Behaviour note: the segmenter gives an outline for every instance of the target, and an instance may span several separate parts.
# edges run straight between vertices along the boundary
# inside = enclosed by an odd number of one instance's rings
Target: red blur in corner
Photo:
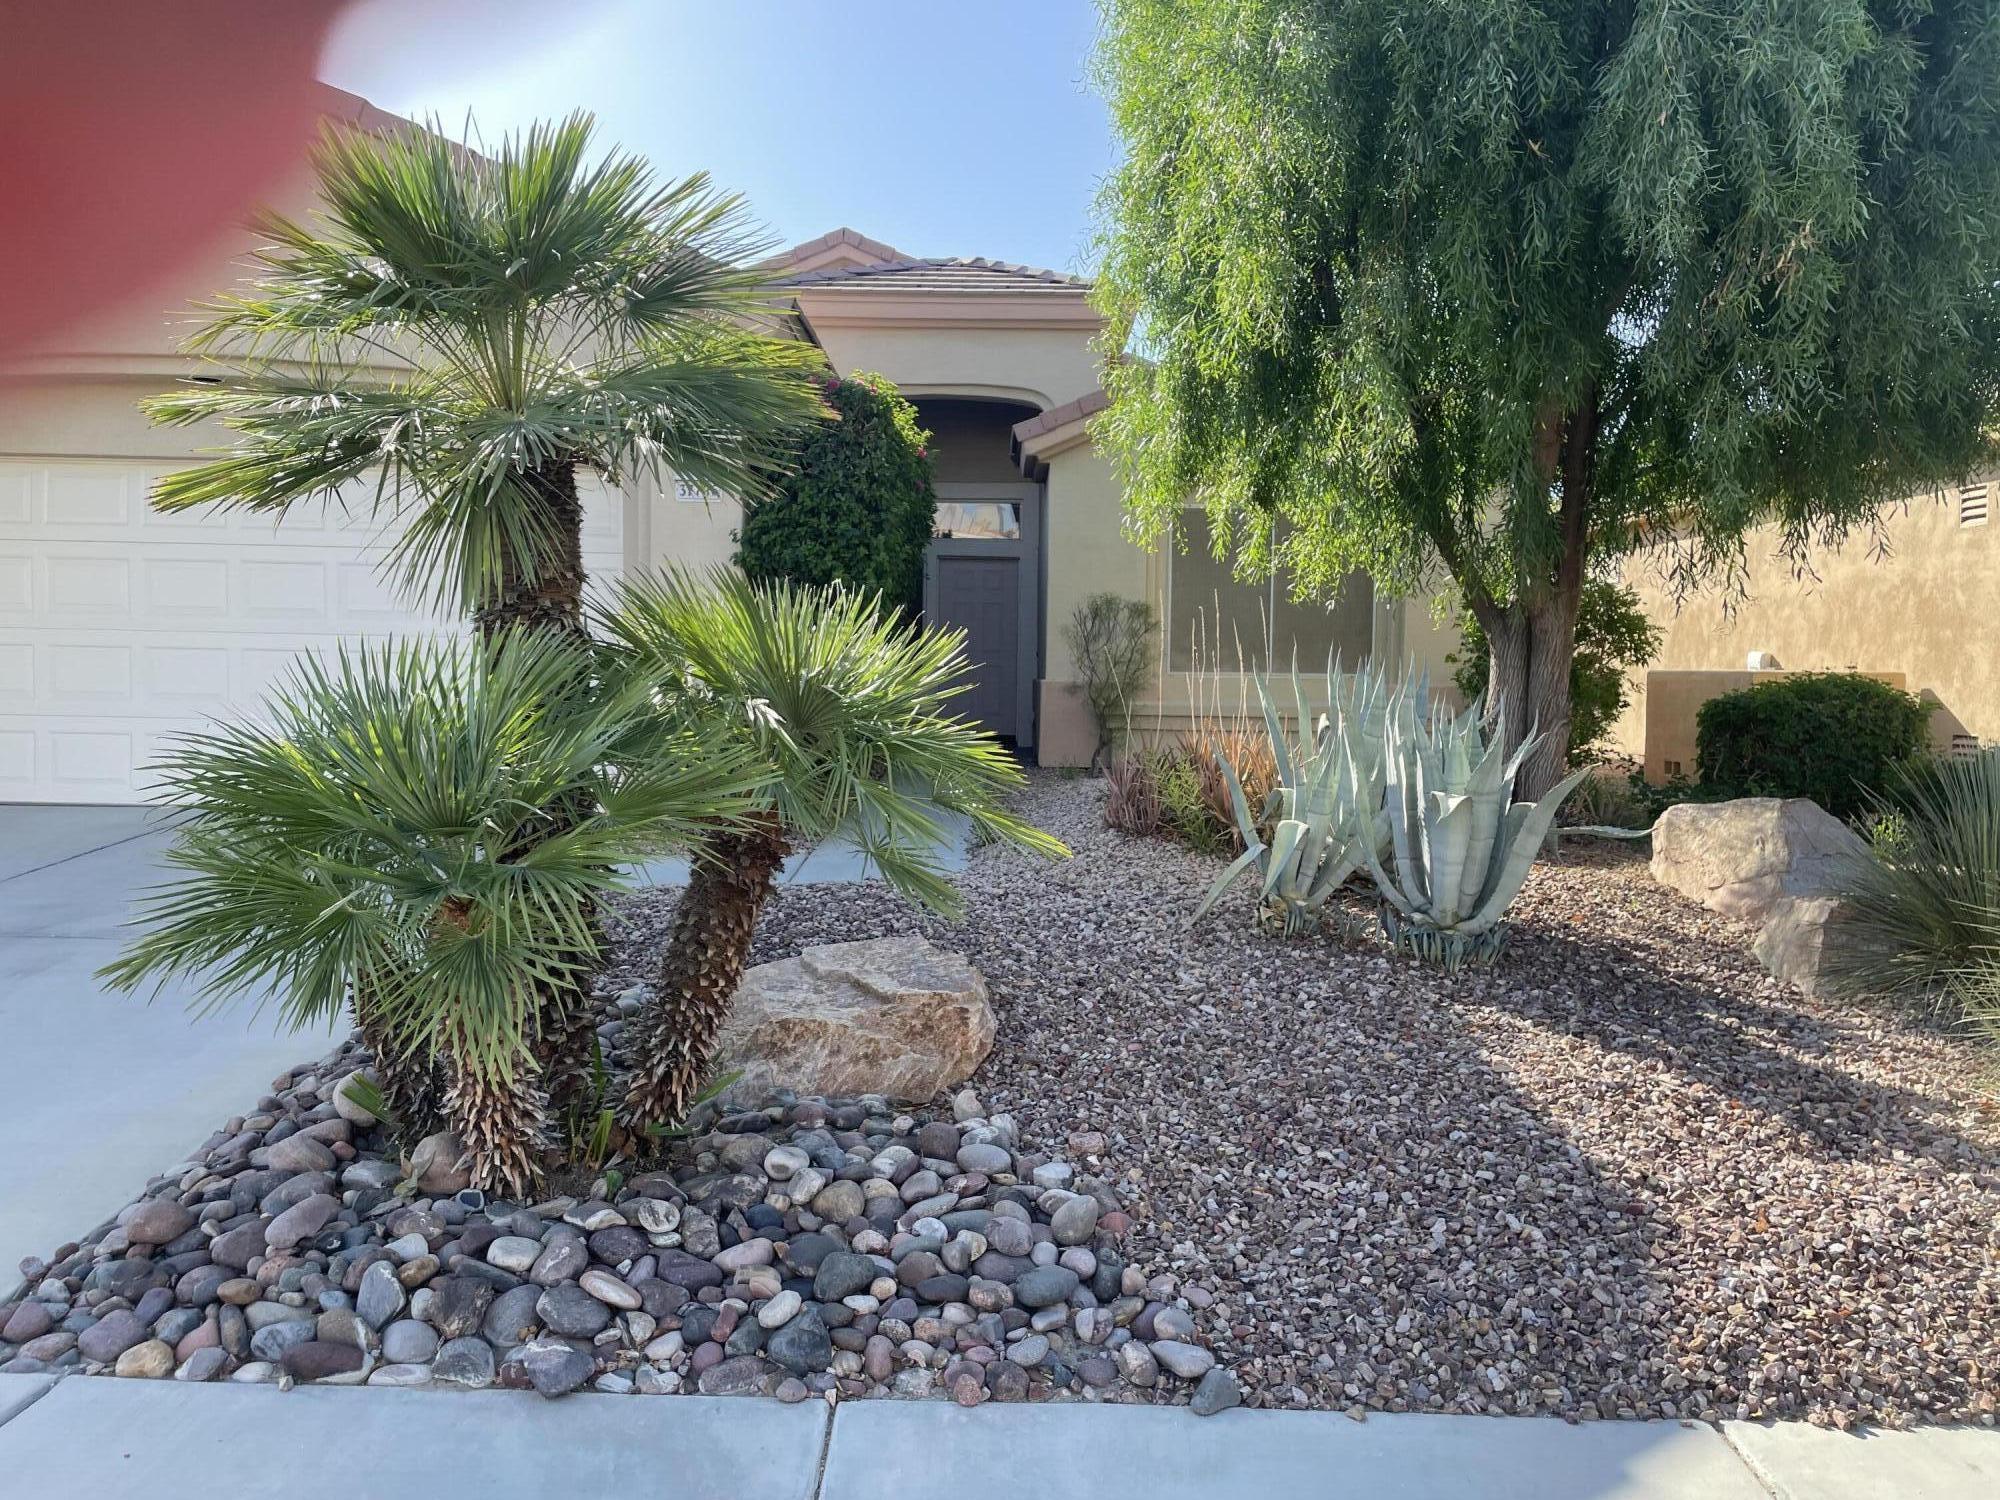
[[[0,358],[29,350],[95,310],[118,303],[197,255],[225,229],[244,220],[316,140],[327,90],[313,78],[321,47],[342,0],[0,0]]]

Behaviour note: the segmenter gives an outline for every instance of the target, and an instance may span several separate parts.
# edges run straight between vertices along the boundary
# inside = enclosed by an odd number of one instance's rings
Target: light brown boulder
[[[438,1195],[455,1193],[471,1185],[470,1158],[457,1134],[441,1130],[425,1137],[413,1148],[405,1164],[406,1177],[423,1193]]]
[[[811,947],[795,958],[756,966],[744,974],[720,1038],[717,1072],[742,1074],[732,1091],[746,1098],[780,1086],[822,1096],[879,1093],[897,1099],[924,1100],[970,1076],[991,1049],[997,1026],[983,977],[962,955],[943,951],[914,935]]]
[[[1860,837],[1809,799],[1750,798],[1710,804],[1684,803],[1666,809],[1653,830],[1651,870],[1655,879],[1717,912],[1756,925],[1787,901],[1824,895],[1834,886],[1837,872],[1849,861],[1865,858],[1868,849]]]
[[[1793,984],[1808,997],[1820,994],[1824,983],[1828,929],[1843,920],[1850,908],[1834,897],[1818,896],[1786,900],[1770,913],[1753,947],[1760,964],[1773,976]]]

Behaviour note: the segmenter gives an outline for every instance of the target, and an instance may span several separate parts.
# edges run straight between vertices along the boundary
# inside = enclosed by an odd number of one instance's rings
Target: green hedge
[[[817,425],[801,443],[793,472],[784,478],[775,494],[750,508],[738,536],[738,563],[752,579],[786,579],[815,586],[838,582],[881,592],[887,602],[913,613],[921,607],[923,557],[933,529],[935,502],[927,434],[918,426],[916,410],[883,376],[861,373],[845,377],[828,376],[823,383],[824,398],[838,416]]]
[[[1843,673],[1800,673],[1772,680],[1707,701],[1697,717],[1697,770],[1704,786],[1728,789],[1735,794],[1810,798],[1837,817],[1850,818],[1866,810],[1869,792],[1884,789],[1894,771],[1924,753],[1930,708],[1914,696],[1869,677]]]

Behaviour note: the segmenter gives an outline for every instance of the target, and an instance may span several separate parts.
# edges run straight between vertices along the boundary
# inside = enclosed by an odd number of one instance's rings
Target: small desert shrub
[[[1164,830],[1188,847],[1202,853],[1221,854],[1231,847],[1227,828],[1216,823],[1204,790],[1204,777],[1200,757],[1184,747],[1158,755],[1156,763]]]
[[[1063,629],[1064,637],[1076,661],[1083,692],[1097,736],[1090,763],[1093,770],[1103,765],[1128,736],[1133,707],[1152,674],[1158,630],[1157,616],[1148,604],[1109,593],[1095,593],[1079,604]]]
[[[1657,816],[1653,800],[1648,794],[1657,790],[1646,786],[1642,778],[1628,767],[1606,766],[1595,770],[1581,782],[1563,806],[1559,815],[1559,825],[1641,829],[1649,827]]]
[[[1847,993],[1885,995],[1936,1006],[1993,1024],[2000,1016],[2000,824],[2000,748],[1969,757],[1933,760],[1899,768],[1880,795],[1870,796],[1872,845],[1869,857],[1850,871],[1841,893],[1851,912],[1829,930],[1829,970],[1834,986]]]
[[[1798,673],[1710,699],[1697,716],[1697,767],[1702,784],[1740,796],[1806,797],[1843,820],[1868,811],[1868,789],[1886,786],[1903,766],[1917,759],[1924,751],[1930,709],[1915,696],[1866,676],[1844,673]]]
[[[1107,827],[1133,836],[1150,837],[1160,833],[1162,814],[1159,790],[1152,757],[1146,754],[1126,753],[1113,758],[1107,769],[1108,792],[1104,818]]]
[[[1222,767],[1225,762],[1235,772],[1254,815],[1260,813],[1275,779],[1275,763],[1267,737],[1247,731],[1220,733],[1168,749],[1120,755],[1109,764],[1105,825],[1135,836],[1165,836],[1206,854],[1233,854],[1243,849]]]
[[[1224,765],[1233,771],[1254,819],[1259,818],[1277,779],[1276,761],[1267,732],[1260,727],[1241,725],[1212,729],[1202,735],[1190,752],[1200,779],[1201,797],[1209,823],[1222,832],[1222,847],[1233,853],[1243,849],[1243,840],[1238,830]]]

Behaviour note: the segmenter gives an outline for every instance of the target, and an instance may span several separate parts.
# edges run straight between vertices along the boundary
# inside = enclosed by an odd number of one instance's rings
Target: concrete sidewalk
[[[2000,1431],[1957,1429],[1850,1436],[1793,1424],[1564,1423],[1550,1419],[1381,1415],[1359,1424],[1340,1414],[1233,1411],[1203,1420],[1182,1409],[1072,1403],[963,1409],[937,1401],[782,1404],[747,1398],[577,1396],[555,1403],[521,1392],[384,1391],[361,1388],[242,1386],[0,1375],[0,1468],[8,1491],[53,1500],[133,1491],[159,1495],[338,1494],[345,1500],[400,1500],[422,1481],[497,1499],[671,1492],[679,1500],[880,1500],[881,1496],[945,1493],[957,1500],[1204,1500],[1306,1496],[1379,1500],[1988,1500],[2000,1491]]]
[[[0,1105],[0,1286],[11,1285],[16,1263],[87,1231],[129,1201],[152,1173],[172,1163],[225,1120],[252,1108],[277,1073],[326,1049],[326,1035],[282,1034],[270,1014],[251,1022],[248,1007],[197,1018],[188,1010],[189,988],[172,985],[153,1000],[107,992],[93,976],[123,949],[133,900],[167,873],[159,858],[169,835],[145,808],[0,805],[0,1058],[4,1058],[5,1095]]]

